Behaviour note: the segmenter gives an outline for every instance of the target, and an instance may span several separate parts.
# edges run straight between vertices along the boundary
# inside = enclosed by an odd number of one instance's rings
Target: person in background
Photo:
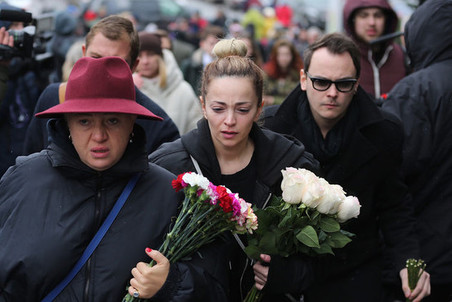
[[[201,31],[200,35],[199,48],[194,51],[192,55],[189,59],[185,59],[181,64],[181,69],[183,73],[185,80],[190,84],[197,95],[199,95],[200,84],[199,80],[203,70],[207,65],[215,59],[212,56],[212,49],[219,39],[223,38],[225,34],[222,28],[217,26],[208,25]]]
[[[8,30],[13,30],[20,31],[24,29],[24,22],[15,22],[0,20],[0,43],[2,47],[0,53],[1,83],[3,87],[2,96],[0,100],[0,177],[4,174],[8,167],[14,164],[15,158],[22,153],[26,131],[32,117],[34,108],[42,90],[38,72],[32,58],[19,55],[14,49],[13,36],[8,33]],[[22,10],[3,2],[0,5],[0,10],[9,10],[18,12]]]
[[[187,42],[171,36],[166,30],[157,28],[158,29],[150,30],[145,29],[144,31],[157,35],[160,39],[162,44],[162,48],[170,50],[173,54],[179,67],[181,63],[186,59],[190,57],[195,49],[193,45]]]
[[[378,99],[383,95],[388,93],[395,84],[407,74],[406,61],[406,57],[402,48],[399,44],[395,43],[393,38],[389,38],[377,43],[371,43],[375,40],[384,36],[395,32],[398,25],[398,18],[396,13],[390,5],[387,0],[347,0],[344,6],[343,13],[343,21],[345,30],[354,40],[358,44],[361,54],[361,63],[362,69],[360,83],[364,90],[373,96]]]
[[[171,51],[166,49],[162,49],[160,37],[151,33],[139,32],[140,43],[139,62],[137,70],[134,74],[134,81],[137,87],[146,95],[159,105],[171,118],[178,128],[180,134],[184,134],[189,131],[195,128],[198,120],[202,118],[201,106],[198,98],[195,94],[192,88],[183,78],[182,72],[179,68]]]
[[[452,74],[452,0],[429,0],[419,6],[409,19],[405,27],[405,41],[413,72],[395,85],[382,105],[383,110],[396,115],[402,122],[404,131],[402,173],[412,195],[417,223],[417,233],[421,247],[421,256],[427,264],[427,268],[431,276],[432,292],[424,301],[452,301],[452,295],[452,220],[450,213],[452,209],[452,105],[452,87],[449,75]]]
[[[260,208],[264,207],[272,194],[281,194],[280,184],[282,179],[281,170],[289,166],[317,170],[317,163],[300,142],[259,127],[256,123],[263,107],[263,72],[250,58],[246,57],[247,50],[245,42],[235,39],[227,39],[218,41],[213,51],[217,58],[205,67],[202,77],[201,99],[204,118],[198,122],[197,129],[191,131],[174,142],[164,144],[149,156],[149,160],[176,174],[188,171],[194,171],[207,177],[212,183],[226,185],[231,191],[239,193],[240,197]],[[202,258],[215,261],[204,268],[219,281],[226,293],[228,301],[242,301],[254,282],[254,274],[251,262],[239,245],[229,232],[225,240],[221,239],[202,251]],[[266,301],[286,301],[285,293],[299,294],[310,275],[308,266],[298,255],[286,258],[264,255],[261,263],[269,265]],[[299,262],[299,271],[291,270],[294,262]]]
[[[84,40],[76,40],[71,46],[68,50],[66,54],[64,62],[62,66],[62,81],[66,83],[68,79],[71,71],[77,60],[78,60],[83,57],[83,50],[82,48],[84,44]]]
[[[118,56],[124,59],[129,65],[133,72],[138,64],[139,42],[138,34],[131,21],[125,18],[114,15],[111,15],[103,19],[94,25],[86,36],[84,45],[82,46],[83,56],[98,58],[106,56]],[[141,120],[137,122],[145,129],[147,151],[150,153],[164,142],[173,141],[179,137],[179,133],[177,127],[164,111],[159,106],[137,89],[136,88],[137,102],[163,118],[163,122],[158,123],[151,120]],[[26,155],[34,152],[38,152],[47,146],[49,140],[46,127],[47,119],[41,119],[39,120],[34,117],[31,121],[26,134],[23,153]],[[55,83],[48,86],[40,96],[35,108],[35,112],[39,112],[56,105],[64,101],[64,95],[65,83]]]
[[[247,57],[251,58],[257,66],[261,67],[261,69],[264,64],[264,61],[262,51],[260,44],[255,41],[249,33],[245,32],[238,34],[237,35],[237,39],[244,41],[247,47]]]
[[[54,71],[51,75],[51,82],[61,82],[63,78],[62,69],[67,53],[72,45],[77,41],[82,39],[82,38],[78,29],[79,25],[77,22],[77,18],[68,11],[61,11],[56,14],[54,21],[54,25],[55,31],[52,37],[47,46],[53,56],[54,62]]]
[[[299,80],[299,72],[303,65],[302,60],[293,43],[286,39],[279,39],[273,44],[270,55],[269,61],[264,64],[263,69],[266,75],[265,80],[266,87],[265,90],[265,99],[266,105],[281,104],[285,98],[297,84]]]
[[[306,36],[308,45],[312,44],[322,37],[323,36],[323,32],[319,27],[315,26],[311,26],[307,29]]]
[[[410,258],[420,259],[419,244],[415,235],[415,223],[410,196],[400,174],[400,168],[402,152],[402,131],[399,121],[392,115],[380,111],[372,98],[359,86],[360,74],[360,53],[356,44],[347,36],[337,33],[327,35],[308,47],[304,54],[304,69],[300,71],[300,85],[295,88],[281,105],[268,108],[263,119],[264,126],[277,132],[294,136],[305,144],[307,151],[312,153],[321,165],[321,173],[328,182],[341,185],[346,193],[357,197],[361,205],[360,216],[344,225],[344,230],[356,234],[351,243],[331,255],[319,258],[313,269],[315,280],[305,293],[305,302],[337,301],[339,292],[341,301],[354,302],[366,301],[371,302],[389,301],[385,295],[382,276],[383,272],[382,239],[385,245],[385,254],[391,256],[393,278],[399,288],[403,289],[405,297],[417,302],[430,293],[429,273],[424,272],[415,290],[411,292],[408,286],[406,260]]]

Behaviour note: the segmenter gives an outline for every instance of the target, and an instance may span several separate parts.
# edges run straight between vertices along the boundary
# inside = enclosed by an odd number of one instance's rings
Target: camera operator
[[[20,30],[24,28],[23,22],[15,22],[0,20],[0,82],[0,178],[9,166],[13,165],[16,157],[22,153],[24,139],[27,127],[33,113],[34,107],[41,92],[37,81],[37,77],[31,66],[31,59],[13,55],[10,55],[14,46],[13,38],[8,32],[8,30]],[[14,10],[21,11],[21,9],[2,2],[0,5],[0,10]]]

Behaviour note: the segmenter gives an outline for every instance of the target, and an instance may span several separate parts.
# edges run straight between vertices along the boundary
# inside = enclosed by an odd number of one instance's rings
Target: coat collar
[[[255,145],[255,150],[254,155],[256,162],[258,180],[269,187],[275,185],[281,177],[280,170],[298,163],[305,155],[305,148],[303,144],[296,139],[283,136],[266,129],[262,129],[256,124],[254,124],[249,134]],[[182,136],[182,143],[189,154],[193,156],[198,162],[205,176],[214,183],[219,183],[221,176],[221,170],[217,159],[210,132],[207,120],[203,119],[198,122],[198,128]]]
[[[372,140],[374,134],[373,127],[384,120],[384,119],[378,108],[374,103],[372,99],[360,86],[352,101],[350,106],[355,106],[354,111],[359,113],[356,122],[356,131],[351,137],[350,142],[344,148],[340,159],[338,165],[345,162],[354,162],[350,169],[340,169],[340,175],[329,175],[335,178],[342,179],[357,172],[364,164],[376,156],[378,151]],[[298,129],[303,126],[304,121],[299,120],[300,115],[300,110],[304,110],[307,100],[306,92],[302,91],[299,84],[289,95],[276,112],[275,115],[270,117],[270,128],[280,132],[290,134],[300,139],[299,135],[297,136]],[[348,118],[346,114],[344,118]]]

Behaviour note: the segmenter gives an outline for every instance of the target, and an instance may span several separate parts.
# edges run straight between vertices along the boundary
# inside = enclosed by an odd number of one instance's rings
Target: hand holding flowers
[[[215,240],[217,236],[226,231],[232,231],[239,234],[250,233],[257,229],[257,218],[252,209],[251,204],[246,202],[236,194],[230,192],[230,190],[223,186],[216,186],[209,182],[207,178],[192,172],[188,172],[179,175],[172,184],[176,191],[184,190],[185,196],[180,212],[171,230],[167,235],[162,245],[159,250],[172,264],[191,255],[201,247]],[[123,301],[141,301],[142,299],[135,298],[129,294],[124,297]],[[155,262],[153,261],[148,265],[152,266]]]
[[[408,289],[404,290],[405,291],[406,301],[420,301],[426,296],[430,295],[430,276],[425,270],[426,265],[422,259],[407,259],[405,268],[400,272],[403,287],[406,287],[406,283],[408,285]]]
[[[287,257],[292,254],[301,253],[309,255],[334,254],[333,248],[342,248],[351,241],[352,234],[342,230],[340,224],[358,216],[360,211],[360,205],[358,199],[353,196],[346,196],[341,186],[328,183],[325,179],[318,177],[309,170],[292,168],[282,170],[283,179],[281,185],[282,197],[274,197],[267,208],[255,211],[259,219],[259,226],[254,235],[248,237],[248,245],[245,250],[248,255],[254,259],[260,259],[260,254],[277,255]],[[244,301],[259,301],[259,294],[254,286]]]

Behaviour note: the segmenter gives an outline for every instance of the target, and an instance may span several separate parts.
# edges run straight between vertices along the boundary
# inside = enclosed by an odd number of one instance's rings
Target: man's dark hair
[[[361,57],[360,52],[357,46],[352,39],[343,34],[339,33],[332,33],[324,36],[320,39],[312,44],[305,50],[304,55],[304,68],[305,72],[310,70],[309,68],[313,53],[317,50],[321,48],[326,48],[330,52],[334,54],[342,54],[348,52],[351,57],[356,70],[356,78],[359,78],[360,74],[360,59]]]

